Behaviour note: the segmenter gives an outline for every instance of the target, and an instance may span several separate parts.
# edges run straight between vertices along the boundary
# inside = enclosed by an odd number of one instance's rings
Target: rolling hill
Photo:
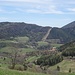
[[[0,25],[0,39],[4,39],[2,38],[6,39],[10,39],[12,37],[25,36],[29,37],[32,42],[32,40],[36,41],[40,41],[42,38],[47,32],[50,27],[43,27],[33,24],[28,24],[21,22],[23,23],[15,22],[1,22]]]

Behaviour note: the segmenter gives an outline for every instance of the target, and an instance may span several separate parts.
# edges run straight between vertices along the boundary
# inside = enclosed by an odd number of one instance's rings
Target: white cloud
[[[69,11],[74,12],[75,12],[75,8],[68,8]]]
[[[33,13],[46,14],[61,14],[65,13],[61,11],[56,8],[56,6],[52,5],[46,5],[42,4],[44,5],[32,5],[32,7],[28,7],[27,9],[21,8],[23,9],[19,8],[16,8],[17,11],[24,12]]]
[[[64,12],[55,10],[44,11],[32,9],[27,10],[28,13],[33,13],[46,14],[64,14]]]
[[[42,0],[44,1],[40,0],[0,0],[2,2],[21,2],[34,3],[47,3],[53,1],[51,0]]]
[[[70,0],[69,2],[68,0],[64,1],[63,0],[0,0],[0,6],[9,6],[10,7],[11,6],[11,7],[14,7],[14,10],[12,10],[12,12],[10,11],[10,13],[14,13],[20,11],[20,12],[28,12],[28,13],[41,13],[41,14],[65,14],[68,13],[69,11],[74,11],[74,9],[68,11],[66,9],[72,7],[72,5],[70,6],[70,4],[69,4],[71,2],[72,3],[75,2],[74,0]],[[11,9],[12,9],[12,8]],[[7,10],[8,11],[8,10]]]
[[[59,14],[63,14],[65,12],[63,12],[59,10],[58,10],[56,6],[52,5],[53,6],[49,6],[46,12],[47,13]]]

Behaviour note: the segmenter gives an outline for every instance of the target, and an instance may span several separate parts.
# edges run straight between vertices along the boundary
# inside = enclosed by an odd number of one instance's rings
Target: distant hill
[[[65,33],[65,31],[61,28],[52,28],[52,29],[48,37],[48,39],[58,39],[63,43],[68,41],[66,40],[68,37],[67,33]]]
[[[64,29],[68,28],[72,28],[75,27],[75,21],[72,22],[62,27]]]
[[[22,22],[0,22],[0,39],[4,39],[2,38],[6,39],[10,39],[12,37],[25,36],[29,37],[30,41],[41,41],[45,36],[46,35],[47,35],[46,40],[49,41],[47,40],[52,41],[54,40],[58,42],[56,43],[65,43],[75,40],[75,21],[74,21],[70,23],[61,28],[52,27],[54,28],[50,27],[45,27],[39,26],[35,24],[29,24]],[[50,28],[51,30],[49,33],[48,32]],[[46,34],[48,33],[48,35]]]
[[[63,43],[65,43],[75,40],[75,21],[74,21],[70,23],[61,28],[54,28],[56,27],[52,28],[52,29],[48,37],[48,39],[61,39],[59,40]]]
[[[35,24],[29,24],[21,22],[1,22],[0,25],[0,39],[4,39],[2,38],[9,39],[11,37],[24,36],[25,36],[29,37],[31,41],[34,40],[34,41],[38,41],[42,39],[47,32],[49,28],[50,29],[52,27],[42,27]]]

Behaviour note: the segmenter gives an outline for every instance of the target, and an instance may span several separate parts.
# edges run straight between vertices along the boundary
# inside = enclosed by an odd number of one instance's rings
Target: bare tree
[[[15,44],[11,44],[11,52],[10,56],[11,60],[12,69],[14,69],[16,64],[17,64],[17,59],[21,50],[18,49],[17,44],[18,43],[13,43]]]
[[[26,55],[21,53],[22,50],[20,49],[18,44],[19,44],[19,42],[14,42],[9,45],[11,48],[10,58],[11,58],[11,68],[14,69],[16,64],[20,64],[23,65],[24,62],[25,62],[25,58],[27,57],[25,56]],[[25,64],[24,64],[25,65]],[[24,67],[25,67],[25,66]]]

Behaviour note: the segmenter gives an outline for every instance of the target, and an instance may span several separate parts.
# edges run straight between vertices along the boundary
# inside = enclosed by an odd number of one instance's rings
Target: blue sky
[[[0,22],[8,21],[13,22],[24,22],[28,23],[37,24],[43,26],[59,27],[61,27],[73,21],[75,21],[75,0],[0,0]]]

